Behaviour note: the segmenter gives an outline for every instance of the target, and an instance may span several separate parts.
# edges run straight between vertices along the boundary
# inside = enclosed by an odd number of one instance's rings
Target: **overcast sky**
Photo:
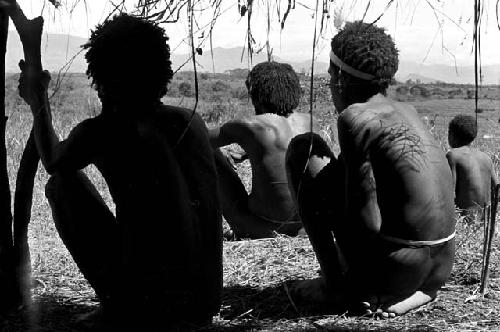
[[[444,64],[453,65],[456,61],[458,65],[473,65],[472,43],[473,21],[473,0],[397,0],[386,10],[387,0],[374,0],[366,12],[365,21],[371,22],[381,14],[384,14],[377,24],[386,28],[393,37],[400,52],[400,60],[429,64]],[[268,1],[272,12],[271,21],[270,41],[274,54],[290,61],[300,61],[311,58],[314,27],[315,23],[314,14],[315,0],[296,0],[296,8],[290,12],[283,31],[281,31],[276,12],[275,0],[255,0],[252,28],[257,48],[265,44],[267,32],[266,14]],[[89,0],[85,1],[81,0],[62,0],[63,6],[56,10],[50,5],[42,6],[43,0],[17,0],[30,18],[42,12],[46,20],[45,31],[79,36],[87,38],[92,28],[106,17],[112,7],[108,0]],[[213,36],[213,47],[236,47],[245,45],[247,17],[241,18],[238,14],[237,0],[223,0],[223,13],[215,25]],[[318,60],[326,62],[328,58],[329,41],[337,31],[333,24],[334,11],[339,12],[344,20],[354,20],[363,18],[369,0],[337,0],[330,3],[330,19],[317,48]],[[500,32],[496,20],[494,0],[486,0],[483,19],[482,33],[482,65],[500,63]],[[188,53],[188,48],[184,39],[188,30],[185,17],[181,16],[179,23],[165,25],[172,50],[176,53]],[[206,24],[211,18],[211,10],[205,10],[197,19],[199,26]],[[438,19],[428,3],[436,4]],[[129,10],[133,9],[133,5],[137,1],[127,0]],[[281,16],[285,9],[286,0],[282,0]],[[202,40],[199,32],[195,37],[196,43]],[[207,40],[203,48],[208,51],[209,45]],[[454,21],[444,18],[443,13]],[[73,9],[71,4],[77,2]],[[209,34],[205,30],[204,37]]]

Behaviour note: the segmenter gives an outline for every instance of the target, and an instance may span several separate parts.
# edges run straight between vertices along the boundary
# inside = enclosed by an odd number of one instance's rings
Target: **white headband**
[[[340,59],[331,51],[330,54],[330,60],[343,71],[355,77],[365,80],[371,80],[375,79],[375,75],[365,73],[358,70],[346,64]]]

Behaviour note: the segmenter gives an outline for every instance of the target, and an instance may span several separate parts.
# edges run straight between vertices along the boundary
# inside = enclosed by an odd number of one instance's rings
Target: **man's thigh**
[[[81,271],[88,280],[101,299],[108,296],[112,285],[116,284],[115,275],[116,264],[118,260],[117,224],[114,217],[91,182],[83,172],[73,172],[68,174],[56,174],[50,178],[46,188],[46,194],[51,207],[54,221],[59,234]]]
[[[365,247],[365,250],[359,252],[350,260],[350,271],[351,279],[354,284],[359,285],[358,289],[361,294],[368,295],[372,295],[376,294],[380,296],[399,297],[409,296],[422,287],[430,273],[433,266],[429,247],[415,248],[403,248],[389,244],[379,242],[378,247]]]

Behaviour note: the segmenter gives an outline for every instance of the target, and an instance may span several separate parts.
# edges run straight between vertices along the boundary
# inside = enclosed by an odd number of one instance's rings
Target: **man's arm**
[[[456,164],[454,156],[452,151],[448,151],[446,155],[446,157],[452,173],[453,183],[453,190],[455,191],[456,185]],[[455,193],[454,192],[454,197],[455,195]]]
[[[47,88],[50,81],[50,77],[49,73],[44,71],[37,77],[26,77],[22,72],[19,83],[19,91],[21,96],[30,106],[33,116],[33,126],[35,142],[43,165],[49,174],[61,169],[80,169],[84,167],[89,163],[87,150],[82,143],[86,142],[81,137],[84,131],[83,126],[77,126],[71,133],[67,140],[61,142],[55,132],[52,122],[52,118],[50,114],[50,105],[48,99]]]
[[[346,187],[345,192],[347,215],[355,221],[361,221],[368,231],[378,233],[381,226],[381,217],[379,208],[377,204],[377,198],[375,178],[373,172],[368,156],[367,146],[369,146],[369,134],[366,130],[366,124],[362,119],[363,115],[358,114],[342,113],[338,120],[339,143],[345,164],[346,178],[345,185]]]
[[[209,137],[211,145],[215,148],[217,148],[231,144],[236,143],[241,145],[246,141],[248,137],[252,135],[251,124],[250,120],[240,119],[236,119],[228,122],[219,127],[209,130]]]

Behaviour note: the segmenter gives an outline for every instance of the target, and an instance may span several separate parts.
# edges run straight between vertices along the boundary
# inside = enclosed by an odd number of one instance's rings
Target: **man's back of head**
[[[170,59],[170,49],[167,43],[168,39],[163,28],[148,20],[126,14],[119,14],[101,24],[93,31],[89,40],[83,47],[88,50],[85,56],[88,63],[87,75],[92,78],[92,82],[104,104],[110,104],[117,106],[141,105],[155,103],[167,92],[167,86],[173,75]]]
[[[262,62],[253,67],[248,76],[245,83],[254,105],[256,109],[256,114],[267,113],[273,113],[283,116],[287,116],[292,113],[299,103],[301,95],[301,89],[299,79],[292,67],[288,64],[275,62]]]
[[[392,39],[383,29],[372,24],[358,21],[347,23],[334,37],[331,42],[330,65],[330,74],[333,79],[331,88],[336,90],[349,105],[353,103],[364,102],[373,96],[379,93],[384,95],[398,68],[398,52]],[[334,98],[336,93],[332,92]]]

